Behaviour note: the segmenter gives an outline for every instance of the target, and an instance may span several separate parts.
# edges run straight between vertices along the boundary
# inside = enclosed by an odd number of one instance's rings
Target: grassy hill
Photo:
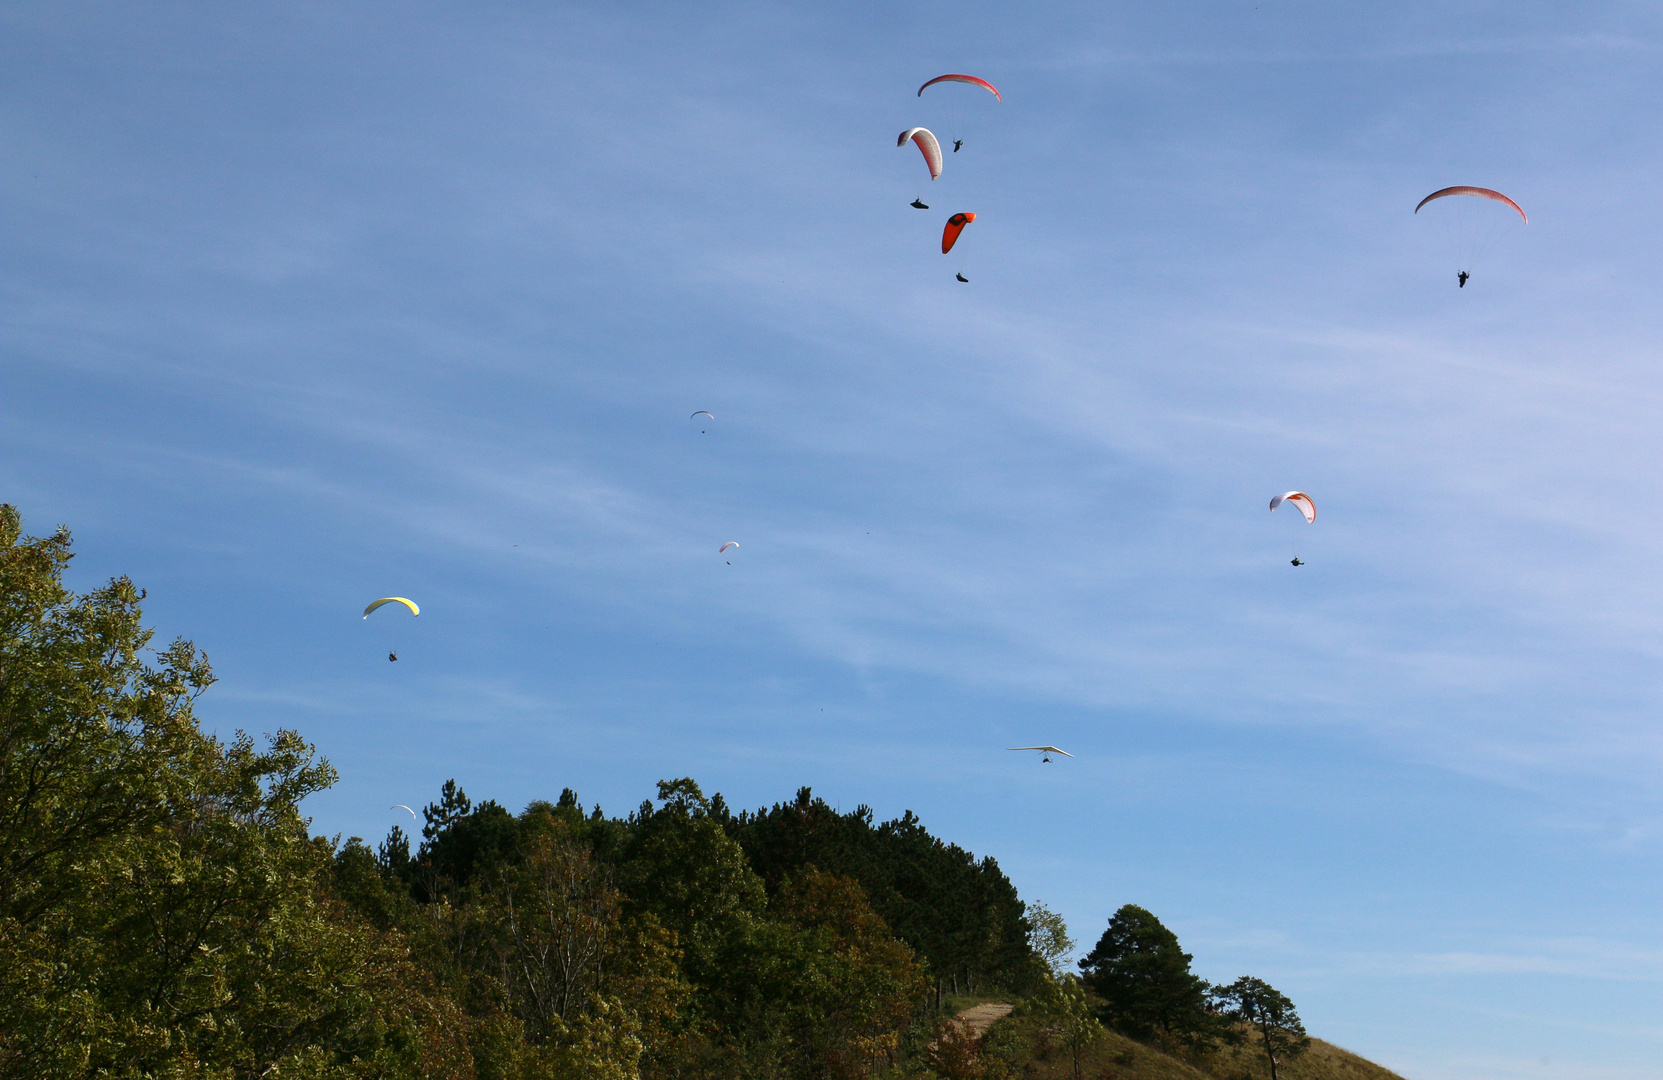
[[[1081,1057],[1079,1075],[1086,1080],[1269,1080],[1269,1069],[1256,1039],[1202,1057],[1168,1052],[1109,1032]],[[1069,1052],[1046,1036],[1047,1021],[1031,1016],[1013,1016],[997,1022],[987,1034],[983,1047],[989,1064],[999,1061],[1013,1080],[1072,1080],[1075,1071]],[[1398,1074],[1332,1044],[1314,1038],[1308,1053],[1290,1062],[1278,1063],[1279,1080],[1403,1080]]]

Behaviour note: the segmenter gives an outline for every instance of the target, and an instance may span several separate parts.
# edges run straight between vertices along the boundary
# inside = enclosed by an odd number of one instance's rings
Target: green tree
[[[74,595],[60,580],[71,555],[68,533],[26,539],[15,509],[0,506],[0,1075],[37,1077],[290,1075],[306,1077],[467,1072],[462,1019],[409,962],[398,934],[372,926],[331,893],[333,853],[328,843],[310,838],[298,804],[333,781],[334,773],[294,732],[278,732],[262,750],[245,734],[223,744],[198,730],[193,700],[213,682],[206,658],[179,640],[146,662],[151,633],[142,626],[142,593],[123,577],[85,595]]]
[[[1081,1080],[1081,1061],[1084,1054],[1104,1036],[1105,1032],[1095,1015],[1095,1010],[1078,975],[1067,974],[1053,984],[1042,997],[1040,1003],[1041,1011],[1051,1020],[1048,1026],[1051,1037],[1069,1053],[1074,1079]]]
[[[869,1076],[874,1061],[895,1051],[928,986],[912,950],[896,938],[870,907],[863,891],[853,879],[822,872],[810,866],[785,883],[771,900],[768,917],[797,931],[789,986],[780,988],[791,1003],[788,1022],[789,1041],[801,1075],[825,1074],[852,1078]]]
[[[804,787],[792,802],[725,818],[725,827],[743,846],[753,868],[772,889],[808,866],[858,880],[872,908],[924,961],[943,989],[995,984],[1017,993],[1033,983],[1039,971],[1028,941],[1028,927],[1015,888],[993,859],[977,857],[930,834],[910,811],[897,819],[875,825],[873,812],[865,805],[841,814]]]
[[[659,809],[645,801],[631,821],[631,834],[623,856],[622,883],[633,910],[652,914],[663,926],[673,931],[684,956],[683,968],[691,982],[713,989],[721,988],[727,975],[718,960],[763,912],[767,900],[763,882],[751,871],[742,848],[726,834],[719,820],[712,816],[710,803],[693,780],[659,781]]]
[[[673,1023],[688,990],[677,975],[674,950],[652,916],[644,915],[630,928],[621,921],[622,896],[586,847],[568,838],[566,825],[544,812],[529,819],[523,844],[513,862],[499,865],[483,896],[475,903],[476,917],[487,925],[490,964],[479,974],[492,981],[531,1044],[549,1048],[549,1056],[573,1076],[633,1074],[656,1036]]]
[[[1023,910],[1029,927],[1028,939],[1030,948],[1050,972],[1053,979],[1060,980],[1064,978],[1064,963],[1075,947],[1075,943],[1069,934],[1066,923],[1061,915],[1051,910],[1043,902],[1028,902]]]
[[[1270,1068],[1271,1080],[1278,1080],[1278,1064],[1296,1058],[1308,1050],[1311,1042],[1291,1000],[1264,981],[1250,976],[1242,976],[1232,983],[1214,990],[1215,1000],[1222,1004],[1226,1017],[1248,1026],[1258,1034]]]
[[[1133,1038],[1146,1039],[1159,1035],[1187,1044],[1205,1044],[1217,1036],[1219,1025],[1208,1004],[1208,984],[1190,971],[1191,955],[1183,952],[1175,934],[1146,909],[1127,903],[1115,913],[1095,948],[1079,962],[1087,986],[1105,1002],[1105,1016],[1112,1027]]]

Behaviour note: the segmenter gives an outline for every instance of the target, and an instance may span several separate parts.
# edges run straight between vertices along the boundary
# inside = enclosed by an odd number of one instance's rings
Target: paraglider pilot
[[[954,153],[958,152],[962,147],[963,143],[963,139],[958,139],[954,141]]]
[[[916,198],[910,205],[914,208],[925,210],[931,209],[927,204],[922,203],[921,198]]]
[[[1458,287],[1462,289],[1471,275],[1467,272],[1463,270],[1458,272]]]
[[[396,652],[389,651],[389,662],[396,662],[398,659]]]
[[[1291,565],[1296,567],[1301,566],[1306,564],[1296,556],[1291,561]]]

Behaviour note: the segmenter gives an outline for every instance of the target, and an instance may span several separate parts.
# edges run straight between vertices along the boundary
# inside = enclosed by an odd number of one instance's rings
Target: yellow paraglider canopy
[[[419,616],[420,610],[415,602],[406,598],[394,596],[377,599],[367,606],[363,614],[363,618],[367,619],[369,615],[384,605],[391,603],[401,604],[408,608],[413,616]]]

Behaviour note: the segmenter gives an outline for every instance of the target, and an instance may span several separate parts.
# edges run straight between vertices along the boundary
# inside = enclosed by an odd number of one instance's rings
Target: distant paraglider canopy
[[[740,545],[736,542],[729,541],[723,544],[719,549],[719,554],[725,553],[728,549],[732,548],[737,549]]]
[[[1516,211],[1524,222],[1528,224],[1528,218],[1520,206],[1506,195],[1492,189],[1470,186],[1452,186],[1433,192],[1420,201],[1415,208],[1415,214],[1429,202],[1449,196],[1462,195],[1473,196],[1493,200],[1504,204]]]
[[[1435,203],[1427,212],[1443,237],[1441,244],[1454,262],[1458,287],[1464,288],[1474,272],[1506,235],[1528,222],[1528,217],[1520,205],[1505,194],[1489,188],[1462,185],[1443,188],[1423,198],[1415,207],[1415,214]],[[1448,196],[1471,196],[1449,200]]]
[[[1275,497],[1270,501],[1269,509],[1274,512],[1281,504],[1286,503],[1296,506],[1304,516],[1307,523],[1314,524],[1316,513],[1314,502],[1308,494],[1298,491],[1290,491]]]
[[[898,138],[896,146],[903,147],[909,139],[918,146],[926,162],[932,181],[938,179],[942,172],[943,164],[942,150],[936,137],[927,128],[915,127],[902,132]]]
[[[702,415],[708,416],[711,420],[715,419],[714,415],[708,411],[704,410],[699,410],[690,415],[690,419]]]
[[[386,597],[375,600],[364,610],[363,618],[367,619],[371,613],[385,605],[392,603],[401,604],[408,608],[413,616],[419,616],[420,610],[418,606],[414,601],[401,597]]]
[[[977,215],[970,212],[961,212],[953,215],[949,218],[944,230],[942,241],[942,253],[946,254],[953,248],[965,226],[974,221]]]
[[[1002,97],[997,89],[988,81],[975,76],[964,74],[944,74],[928,81],[919,88],[918,93],[920,97],[925,89],[938,83],[945,82],[957,82],[981,87],[992,93],[1002,103]]]

